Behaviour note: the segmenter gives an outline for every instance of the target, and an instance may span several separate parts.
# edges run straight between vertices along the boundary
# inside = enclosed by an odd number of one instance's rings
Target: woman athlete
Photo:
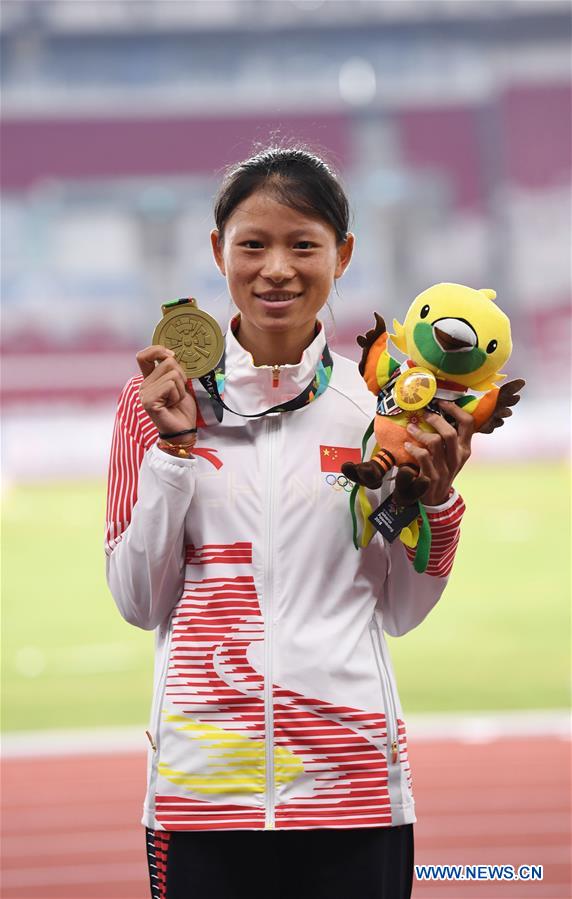
[[[131,624],[156,631],[156,665],[144,818],[153,899],[349,899],[406,899],[412,888],[414,811],[405,727],[384,634],[400,635],[420,623],[439,599],[451,568],[464,506],[452,483],[470,455],[474,419],[452,403],[441,404],[449,416],[430,415],[435,434],[409,427],[416,442],[409,447],[429,485],[423,497],[435,538],[427,571],[417,575],[400,540],[390,545],[378,535],[360,552],[352,546],[350,513],[339,466],[357,453],[376,404],[353,362],[329,351],[320,315],[336,282],[347,270],[354,248],[346,196],[335,173],[322,159],[301,148],[269,148],[234,167],[225,177],[216,201],[211,250],[237,310],[225,337],[224,378],[218,378],[224,401],[237,415],[225,411],[221,422],[198,411],[192,386],[170,350],[155,344],[136,354],[141,375],[131,379],[120,396],[112,446],[108,487],[107,578],[119,611]]]

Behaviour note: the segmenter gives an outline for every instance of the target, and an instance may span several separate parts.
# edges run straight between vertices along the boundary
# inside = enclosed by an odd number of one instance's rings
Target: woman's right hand
[[[174,352],[161,345],[152,345],[137,353],[136,359],[144,379],[139,389],[141,403],[160,433],[172,433],[196,427],[197,409],[193,395],[187,391],[187,378],[180,364],[176,361]],[[173,438],[174,442],[188,442],[189,435],[179,438]]]

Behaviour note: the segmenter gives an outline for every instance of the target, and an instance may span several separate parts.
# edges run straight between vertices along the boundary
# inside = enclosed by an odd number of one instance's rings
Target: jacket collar
[[[312,379],[320,360],[326,341],[325,330],[322,323],[318,322],[318,332],[309,346],[304,350],[299,363],[279,365],[278,385],[273,387],[273,367],[269,365],[256,366],[250,353],[241,346],[234,333],[240,323],[238,314],[230,322],[225,339],[225,380],[223,398],[230,408],[241,413],[258,413],[294,398],[299,395]],[[225,419],[236,417],[225,412]]]

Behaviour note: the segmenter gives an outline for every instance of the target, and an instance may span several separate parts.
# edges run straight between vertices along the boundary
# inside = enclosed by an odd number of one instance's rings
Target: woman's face
[[[353,234],[342,246],[337,246],[334,229],[321,219],[309,217],[280,203],[269,192],[257,191],[237,206],[225,224],[223,245],[218,240],[218,231],[214,230],[211,237],[216,262],[222,274],[226,276],[231,297],[241,313],[241,331],[245,322],[252,330],[272,334],[297,333],[306,334],[313,328],[317,315],[328,299],[335,278],[340,278],[350,261],[353,248]]]

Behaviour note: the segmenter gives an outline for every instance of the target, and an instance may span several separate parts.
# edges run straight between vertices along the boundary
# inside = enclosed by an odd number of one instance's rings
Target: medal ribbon
[[[259,418],[271,413],[293,411],[307,405],[322,395],[327,388],[330,380],[333,367],[333,360],[326,342],[314,376],[298,396],[281,404],[273,406],[261,412],[248,414],[236,412],[223,402],[222,395],[224,391],[225,373],[225,350],[218,365],[206,374],[197,378],[210,396],[215,416],[220,423],[223,417],[223,409],[245,418]],[[190,303],[189,298],[183,298],[164,303],[163,310]]]
[[[297,397],[257,413],[248,414],[236,412],[226,405],[221,395],[224,391],[225,373],[225,352],[217,368],[198,379],[210,396],[215,414],[218,421],[222,421],[223,409],[239,416],[249,418],[262,417],[270,413],[294,411],[303,407],[316,400],[327,388],[332,374],[333,362],[327,343],[326,342],[315,373],[312,379]]]

